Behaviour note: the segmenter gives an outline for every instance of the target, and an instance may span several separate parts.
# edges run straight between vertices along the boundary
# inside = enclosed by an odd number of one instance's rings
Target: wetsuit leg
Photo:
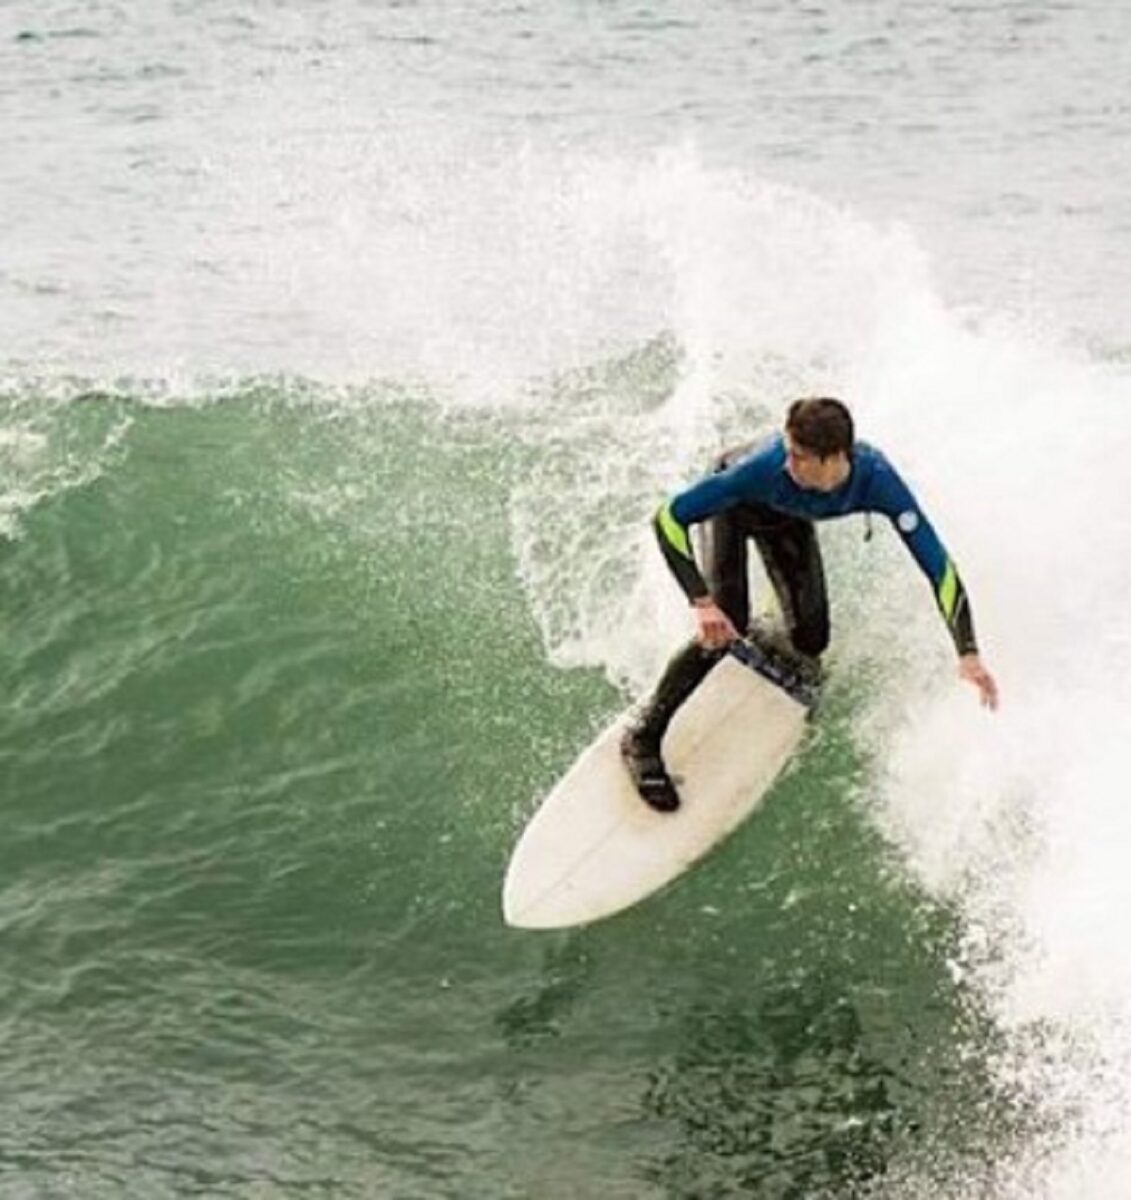
[[[827,647],[831,635],[824,567],[816,532],[812,522],[775,513],[771,510],[745,506],[741,512],[754,539],[783,613],[792,645],[802,654],[817,658]]]
[[[669,661],[649,700],[633,723],[634,732],[641,745],[658,753],[660,743],[667,728],[678,709],[690,696],[722,656],[723,650],[706,650],[693,640],[683,646]]]
[[[738,511],[725,511],[702,524],[702,573],[715,600],[731,620],[738,632],[745,631],[749,623],[748,540],[749,534]]]

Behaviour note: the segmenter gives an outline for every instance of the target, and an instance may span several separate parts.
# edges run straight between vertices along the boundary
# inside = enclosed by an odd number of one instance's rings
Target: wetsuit
[[[800,487],[786,471],[786,444],[780,433],[751,450],[731,451],[716,464],[716,471],[671,498],[656,514],[655,527],[661,549],[679,584],[691,601],[712,594],[740,631],[749,624],[745,571],[745,538],[754,538],[782,607],[796,649],[810,655],[820,654],[828,643],[828,617],[823,568],[813,522],[858,513],[877,513],[889,517],[900,537],[932,585],[938,605],[959,655],[977,652],[970,604],[953,562],[905,482],[879,450],[859,442],[852,448],[850,476],[839,487],[828,492]],[[706,522],[704,568],[714,587],[709,587],[695,560],[690,544],[689,527]]]
[[[898,534],[930,582],[948,630],[960,655],[977,652],[971,609],[957,569],[910,490],[886,458],[872,446],[857,442],[852,451],[849,477],[833,491],[802,488],[787,474],[785,438],[779,433],[753,448],[741,447],[720,457],[713,473],[673,496],[657,512],[653,525],[666,560],[689,601],[711,595],[741,633],[748,629],[747,539],[755,541],[780,604],[794,650],[815,658],[829,643],[829,620],[824,571],[814,522],[857,513],[878,513],[890,518]],[[725,652],[706,649],[693,640],[671,660],[651,699],[632,726],[634,752],[646,757],[659,754],[660,739],[674,713]],[[704,524],[702,572],[693,554],[689,530],[695,524]]]

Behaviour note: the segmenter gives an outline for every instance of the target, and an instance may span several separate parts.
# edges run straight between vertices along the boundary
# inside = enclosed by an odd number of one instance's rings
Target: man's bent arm
[[[709,596],[709,590],[696,562],[691,545],[688,527],[680,523],[672,513],[672,501],[668,500],[662,505],[654,517],[653,526],[662,553],[677,582],[691,603]]]

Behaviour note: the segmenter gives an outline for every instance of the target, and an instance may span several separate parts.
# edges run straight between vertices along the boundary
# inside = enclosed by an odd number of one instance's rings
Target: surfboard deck
[[[531,818],[514,849],[504,881],[503,914],[508,925],[531,929],[561,928],[590,923],[630,907],[673,880],[732,832],[756,807],[800,744],[813,695],[789,671],[753,643],[739,643],[719,661],[674,718],[662,745],[665,761],[679,788],[682,804],[675,813],[660,813],[647,806],[637,791],[620,756],[619,741],[630,714],[621,714],[577,759]]]

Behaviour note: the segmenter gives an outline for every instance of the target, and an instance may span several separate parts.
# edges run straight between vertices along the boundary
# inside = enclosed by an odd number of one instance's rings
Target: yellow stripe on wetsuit
[[[958,594],[958,577],[953,563],[948,556],[944,573],[937,590],[937,595],[939,606],[946,621],[950,623],[954,617]]]
[[[685,558],[694,561],[687,529],[678,522],[671,511],[671,502],[667,501],[657,512],[656,520],[658,526],[669,545]]]

